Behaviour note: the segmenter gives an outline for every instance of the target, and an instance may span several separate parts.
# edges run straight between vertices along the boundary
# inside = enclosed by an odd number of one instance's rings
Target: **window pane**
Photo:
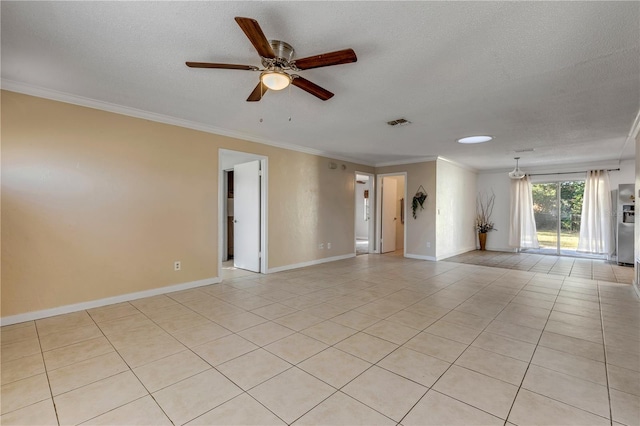
[[[550,249],[557,250],[557,223],[558,217],[557,194],[557,183],[532,184],[532,190],[534,210],[534,215],[536,223],[538,240],[541,249]]]
[[[560,183],[561,198],[561,226],[560,245],[561,251],[573,251],[577,250],[579,236],[582,205],[584,190],[584,181],[569,181]]]

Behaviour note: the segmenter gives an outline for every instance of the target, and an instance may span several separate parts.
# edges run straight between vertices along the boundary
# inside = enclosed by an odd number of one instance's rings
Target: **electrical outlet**
[[[174,271],[180,271],[181,269],[181,261],[175,261],[174,264]]]
[[[331,249],[332,248],[332,244],[333,243],[329,242],[327,244],[327,249]]]
[[[430,248],[431,247],[431,243],[429,242],[427,242],[426,245],[427,248]]]
[[[320,243],[318,247],[321,251],[322,250],[324,249],[324,243]]]

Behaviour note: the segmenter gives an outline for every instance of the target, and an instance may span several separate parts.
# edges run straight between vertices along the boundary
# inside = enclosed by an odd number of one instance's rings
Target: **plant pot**
[[[486,248],[486,243],[487,233],[478,233],[478,237],[480,246],[480,250],[483,250],[483,252]]]

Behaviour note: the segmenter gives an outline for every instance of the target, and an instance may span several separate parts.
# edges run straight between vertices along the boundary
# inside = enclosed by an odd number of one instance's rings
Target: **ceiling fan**
[[[212,68],[254,71],[260,71],[260,81],[246,101],[252,102],[259,101],[269,89],[274,90],[281,90],[292,84],[324,101],[329,99],[335,95],[327,90],[296,74],[292,74],[286,71],[300,71],[315,68],[357,62],[357,57],[352,48],[298,59],[294,59],[294,50],[292,46],[285,42],[277,40],[267,40],[257,21],[251,18],[235,17],[237,23],[254,46],[261,58],[264,70],[256,66],[231,64],[199,62],[186,62],[187,66],[193,68]]]

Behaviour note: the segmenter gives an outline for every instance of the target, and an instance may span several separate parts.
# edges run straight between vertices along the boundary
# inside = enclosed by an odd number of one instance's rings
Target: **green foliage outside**
[[[558,183],[561,193],[559,213],[558,209],[557,191],[558,187],[557,183],[544,183],[532,185],[532,191],[534,210],[539,242],[543,247],[557,247],[557,224],[558,212],[560,216],[561,232],[560,239],[562,248],[573,249],[577,248],[584,191],[584,181],[568,181]]]
[[[534,212],[539,230],[555,230],[558,212],[556,190],[557,192],[557,183],[532,184],[532,192],[534,208]],[[579,231],[580,218],[582,207],[584,188],[584,182],[580,181],[560,182],[561,197],[560,201],[561,229],[568,231]]]
[[[579,231],[573,232],[563,231],[565,232],[561,232],[560,241],[561,249],[575,250],[577,248],[579,236]],[[557,248],[557,233],[554,229],[554,231],[538,231],[537,234],[540,246],[544,248]]]

